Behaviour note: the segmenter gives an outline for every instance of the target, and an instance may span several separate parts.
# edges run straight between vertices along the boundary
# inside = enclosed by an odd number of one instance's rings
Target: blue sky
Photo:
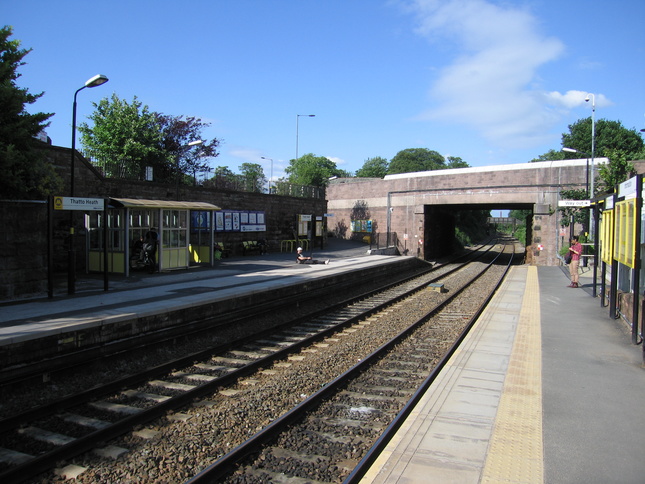
[[[92,103],[115,94],[130,102],[134,96],[154,111],[172,115],[194,116],[212,124],[203,137],[222,139],[221,154],[210,165],[227,166],[236,173],[243,162],[260,163],[269,177],[272,158],[274,179],[280,177],[291,158],[308,153],[331,158],[340,169],[356,172],[367,158],[380,156],[389,160],[401,149],[423,147],[448,156],[458,156],[472,166],[524,163],[551,149],[559,149],[561,135],[571,123],[591,115],[591,105],[583,100],[589,92],[594,94],[597,119],[620,120],[626,128],[645,129],[645,3],[641,0],[418,0],[197,0],[193,1],[141,0],[98,2],[67,0],[0,0],[3,25],[11,25],[23,48],[33,48],[19,71],[18,85],[45,95],[28,110],[55,113],[47,132],[55,145],[70,147],[73,92],[97,73],[110,77],[108,84],[78,93],[78,123],[83,122],[93,110]]]

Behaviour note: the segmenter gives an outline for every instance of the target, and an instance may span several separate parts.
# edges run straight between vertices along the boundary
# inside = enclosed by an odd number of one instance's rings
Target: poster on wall
[[[266,231],[265,216],[265,212],[255,211],[222,211],[216,212],[215,227],[215,231],[226,232],[262,232]]]
[[[206,211],[191,211],[191,233],[204,232],[208,232],[210,228],[210,212]]]
[[[351,223],[351,229],[353,232],[357,232],[372,233],[372,220],[352,220]]]

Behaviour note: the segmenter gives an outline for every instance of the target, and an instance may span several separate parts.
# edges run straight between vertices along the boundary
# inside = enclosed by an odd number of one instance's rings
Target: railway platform
[[[363,478],[360,483],[443,483],[544,483],[555,484],[592,483],[637,484],[645,482],[645,462],[642,451],[645,440],[640,424],[645,393],[645,370],[642,365],[642,347],[631,345],[631,334],[623,321],[608,318],[608,308],[601,308],[600,299],[592,297],[591,278],[581,275],[581,289],[567,288],[569,276],[559,267],[516,266],[460,347],[437,378],[433,387],[416,406]]]
[[[109,274],[107,292],[102,274],[77,275],[76,293],[68,296],[66,280],[60,279],[51,299],[43,297],[0,303],[0,369],[4,365],[3,352],[9,352],[8,346],[24,345],[17,351],[25,351],[27,345],[37,351],[36,341],[41,340],[40,346],[57,345],[56,339],[87,339],[89,334],[115,332],[108,327],[142,326],[141,321],[146,320],[146,330],[151,330],[151,319],[164,320],[169,313],[180,314],[190,312],[213,311],[232,305],[231,301],[246,298],[247,303],[256,302],[261,295],[272,291],[272,296],[283,293],[297,291],[306,284],[309,288],[322,285],[332,277],[368,277],[369,273],[379,274],[383,267],[392,264],[398,265],[413,258],[382,255],[368,255],[369,245],[331,238],[323,249],[313,248],[304,254],[322,262],[330,259],[330,264],[295,264],[296,253],[273,252],[268,254],[231,257],[218,261],[215,266],[198,266],[187,269],[150,274],[144,271],[132,273],[130,277]],[[130,334],[143,330],[134,328]]]
[[[568,289],[568,275],[559,267],[515,266],[466,339],[419,403],[361,481],[365,483],[579,483],[616,483],[633,484],[645,482],[644,438],[640,425],[645,392],[645,377],[641,347],[632,345],[630,331],[622,320],[612,320],[598,298],[593,298],[588,273],[581,276],[581,289]],[[126,279],[110,278],[110,290],[105,293],[101,277],[81,277],[74,297],[63,294],[61,289],[53,299],[40,299],[0,304],[0,346],[60,333],[72,326],[97,325],[138,314],[179,310],[215,298],[224,300],[242,292],[252,295],[277,286],[296,292],[303,283],[336,274],[342,278],[355,271],[375,269],[407,258],[367,254],[365,245],[333,239],[324,249],[314,250],[314,258],[332,260],[329,265],[295,265],[295,254],[277,253],[225,259],[216,267],[149,275],[139,274]]]

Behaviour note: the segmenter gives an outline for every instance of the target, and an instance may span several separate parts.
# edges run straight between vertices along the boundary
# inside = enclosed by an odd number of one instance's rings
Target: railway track
[[[129,451],[126,447],[101,445],[158,418],[177,413],[178,409],[213,396],[231,400],[241,393],[240,388],[256,384],[253,376],[261,372],[268,374],[281,365],[291,365],[290,360],[297,362],[301,352],[328,345],[334,336],[352,330],[351,326],[362,324],[376,313],[390,307],[398,301],[428,288],[428,284],[440,286],[436,281],[447,277],[465,267],[465,263],[449,264],[441,268],[442,275],[424,276],[389,289],[384,292],[361,298],[338,308],[290,325],[278,332],[263,335],[239,345],[201,353],[162,366],[148,372],[73,396],[45,407],[32,410],[0,422],[0,460],[4,466],[0,475],[3,482],[18,482],[51,470],[60,462],[93,449],[100,455],[121,455]]]
[[[365,358],[286,414],[202,471],[188,482],[192,484],[207,482],[286,482],[289,477],[295,482],[357,482],[424,392],[428,388],[445,361],[449,358],[494,292],[490,291],[484,302],[464,308],[462,293],[472,289],[476,283],[503,255],[501,251],[488,267],[475,274],[459,287],[452,287],[451,296],[430,308],[427,312]],[[507,256],[507,264],[502,272],[492,276],[495,289],[501,282],[513,258]],[[424,296],[418,294],[399,304],[415,304],[414,299]]]

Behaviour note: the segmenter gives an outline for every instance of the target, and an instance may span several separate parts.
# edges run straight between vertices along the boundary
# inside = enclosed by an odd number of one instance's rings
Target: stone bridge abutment
[[[534,265],[556,265],[558,250],[562,244],[558,206],[561,190],[585,189],[587,179],[587,160],[564,160],[558,161],[432,171],[389,175],[383,179],[347,178],[333,180],[327,190],[328,208],[333,217],[328,218],[327,228],[333,231],[340,227],[352,231],[350,235],[361,236],[361,227],[371,226],[373,233],[395,233],[398,248],[402,253],[428,259],[442,255],[454,235],[454,213],[461,210],[503,210],[520,209],[532,211],[531,226],[527,227],[529,259]],[[596,159],[596,165],[606,162],[606,159]],[[370,219],[370,224],[361,223]]]

